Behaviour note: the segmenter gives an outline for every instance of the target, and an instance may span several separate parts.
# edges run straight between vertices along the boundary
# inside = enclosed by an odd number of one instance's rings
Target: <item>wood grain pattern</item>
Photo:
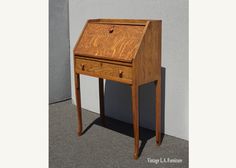
[[[161,20],[144,20],[122,19],[93,19],[87,21],[82,34],[76,44],[74,51],[74,66],[75,78],[76,94],[78,117],[78,134],[81,135],[82,129],[81,103],[80,96],[80,87],[79,74],[83,74],[100,78],[99,79],[100,116],[104,123],[105,116],[104,107],[104,83],[103,79],[111,80],[128,84],[131,86],[132,94],[132,108],[133,120],[134,142],[134,159],[137,159],[139,154],[139,134],[138,89],[140,85],[150,82],[155,81],[156,105],[156,142],[159,146],[161,142]]]
[[[132,82],[132,68],[130,67],[113,64],[106,63],[88,60],[80,59],[75,59],[76,69],[75,68],[76,73],[78,73],[92,76],[97,77],[103,78],[105,79],[112,80],[124,83],[131,84]],[[120,72],[122,72],[122,76],[120,76]],[[84,69],[83,70],[82,65],[84,65]]]
[[[117,65],[122,65],[130,67],[132,66],[132,63],[130,63],[119,61],[113,61],[105,59],[99,58],[94,58],[78,55],[80,56],[75,56],[75,59],[79,59],[80,57],[80,59],[89,60],[100,62],[109,63]]]
[[[138,48],[138,44],[140,43],[142,34],[143,34],[144,26],[140,26],[114,25],[100,24],[92,23],[88,23],[86,27],[79,43],[74,51],[75,55],[82,55],[90,57],[100,58],[104,58],[112,60],[119,60],[127,62],[131,62]]]
[[[74,57],[76,56],[75,52],[78,45],[82,37],[84,30],[85,32],[85,28],[86,28],[89,21],[90,20],[86,21],[86,22],[82,30],[82,32],[81,32],[79,37],[78,40],[77,40],[75,45],[73,49],[73,53]]]

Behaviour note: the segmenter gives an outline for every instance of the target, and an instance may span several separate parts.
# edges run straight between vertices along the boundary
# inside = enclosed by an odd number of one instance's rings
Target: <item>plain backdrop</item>
[[[164,103],[162,109],[164,113],[163,123],[164,123],[163,129],[166,134],[181,138],[188,140],[188,115],[189,111],[188,100],[189,96],[188,87],[188,6],[188,0],[180,0],[176,1],[170,0],[121,0],[117,1],[113,0],[69,0],[69,16],[70,38],[71,78],[71,91],[73,103],[75,103],[73,67],[73,48],[78,38],[87,19],[98,18],[113,18],[144,19],[162,19],[162,68],[165,86],[162,89],[164,93],[162,96]],[[132,123],[131,102],[131,95],[130,88],[126,85],[110,81],[106,81],[105,88],[105,112],[107,116],[127,122]],[[139,100],[140,104],[140,125],[147,128],[154,129],[155,127],[154,84],[150,83],[140,88],[140,96]],[[97,113],[99,112],[98,80],[99,79],[81,75],[81,85],[82,107]]]

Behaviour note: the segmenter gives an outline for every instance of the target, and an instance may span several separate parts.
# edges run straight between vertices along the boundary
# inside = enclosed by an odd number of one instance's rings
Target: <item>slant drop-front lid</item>
[[[117,24],[112,24],[92,23],[88,23],[83,32],[80,38],[79,42],[75,48],[74,53],[76,55],[91,57],[118,61],[131,62],[135,55],[138,49],[142,36],[144,32],[144,25]]]

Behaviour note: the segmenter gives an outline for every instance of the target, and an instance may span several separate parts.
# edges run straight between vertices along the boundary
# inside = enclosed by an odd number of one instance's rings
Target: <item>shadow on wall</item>
[[[133,128],[132,124],[127,124],[127,123],[132,123],[132,117],[131,94],[131,88],[129,85],[115,82],[107,80],[105,84],[105,117],[106,115],[105,123],[105,127],[109,129],[120,133],[129,136],[133,137]],[[155,136],[155,85],[153,81],[151,83],[143,85],[139,87],[139,110],[140,136],[141,144],[139,150],[139,154],[140,156],[144,148],[144,147],[148,140]],[[162,135],[161,142],[163,138],[165,131],[165,89],[166,69],[162,67],[161,69],[162,81],[162,89],[161,87],[162,92],[161,96],[162,100],[161,107],[161,129]],[[95,124],[100,126],[104,126],[99,118],[96,118],[83,132],[83,134],[91,128]],[[120,120],[125,122],[118,121]]]
[[[105,84],[105,115],[109,117],[129,123],[132,123],[132,116],[131,91],[131,87],[128,85],[107,80]],[[147,128],[153,130],[155,130],[155,86],[154,81],[150,83],[146,84],[139,87],[139,125],[142,127]],[[162,116],[161,123],[162,123],[161,128],[163,135],[165,132],[165,86],[166,72],[166,68],[162,67],[161,69],[162,85],[161,83],[162,89],[161,87],[162,92],[161,97],[162,101],[161,106],[161,118]]]

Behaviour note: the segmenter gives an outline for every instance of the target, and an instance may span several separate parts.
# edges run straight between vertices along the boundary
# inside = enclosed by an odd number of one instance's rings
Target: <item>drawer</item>
[[[75,71],[76,73],[88,75],[96,77],[103,78],[109,80],[113,80],[119,82],[131,84],[132,82],[132,67],[121,65],[99,61],[90,60],[81,58],[76,58],[75,61]]]
[[[74,51],[75,55],[83,55],[88,57],[103,58],[103,59],[116,60],[127,62],[131,62],[138,48],[141,41],[144,30],[144,25],[124,25],[110,24],[88,23],[83,33],[79,42]]]

